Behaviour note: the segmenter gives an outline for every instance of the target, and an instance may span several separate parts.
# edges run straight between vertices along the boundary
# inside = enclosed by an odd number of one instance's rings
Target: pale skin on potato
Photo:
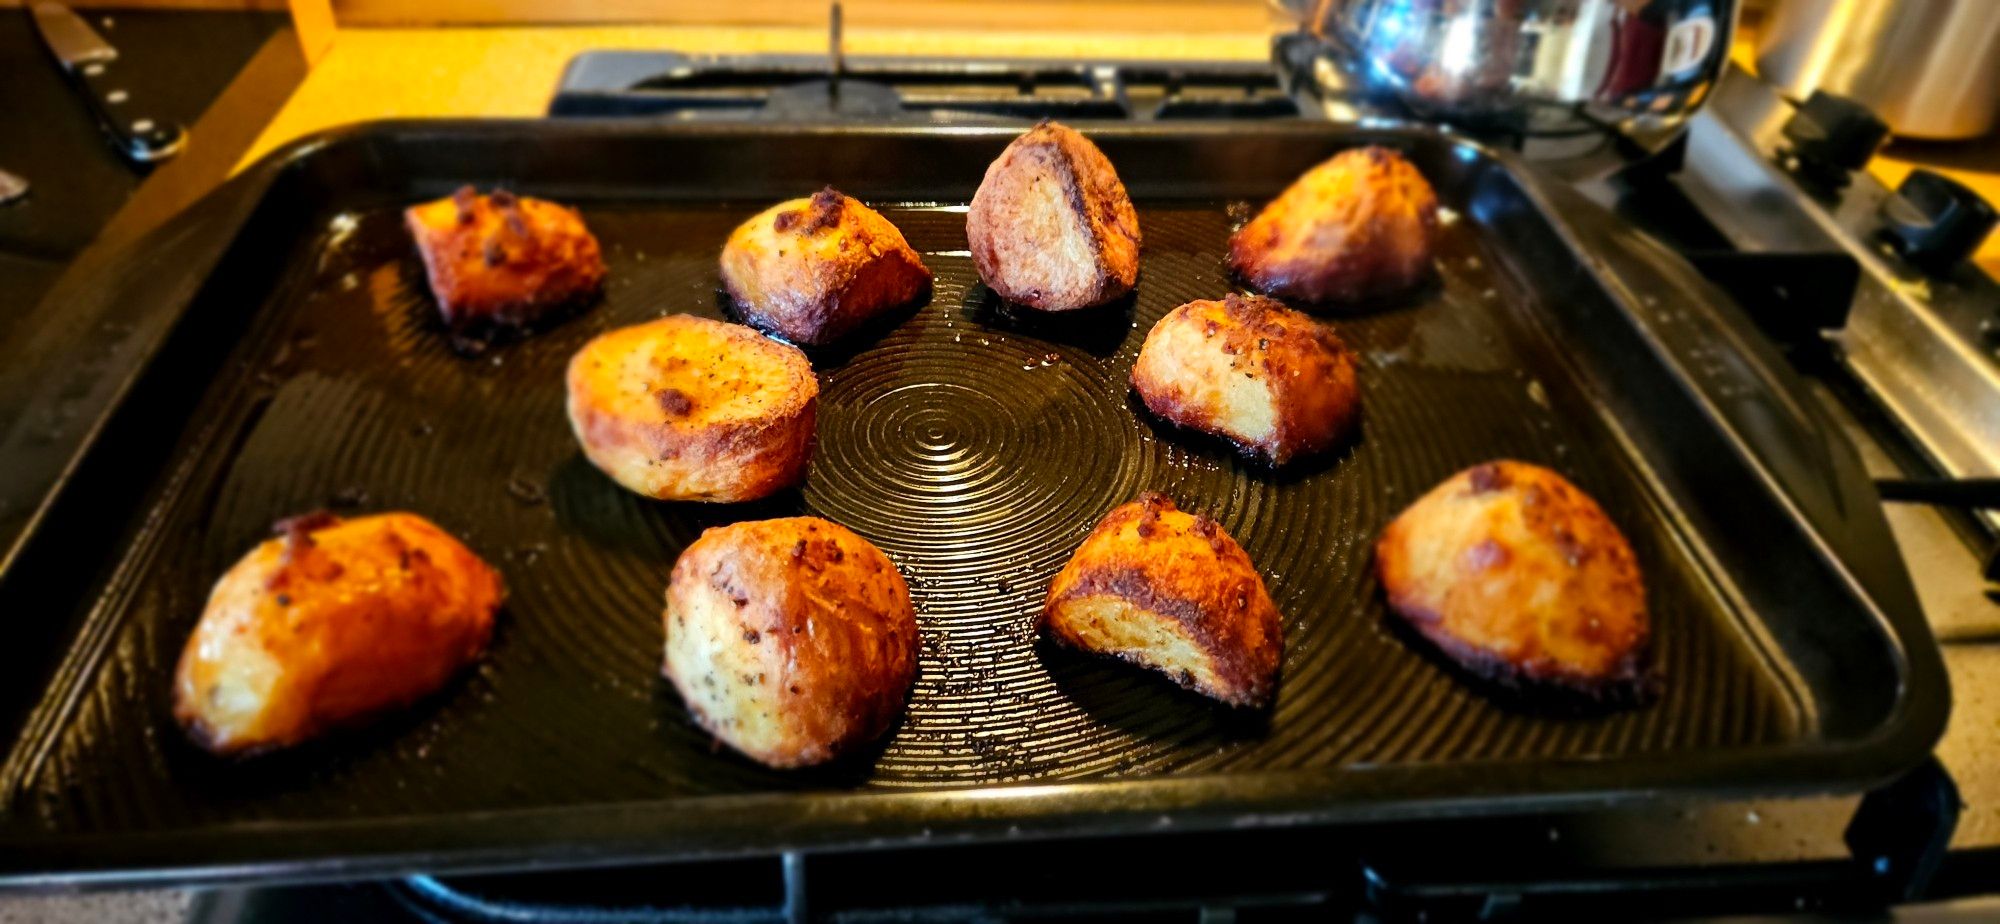
[[[676,560],[666,595],[664,675],[673,683],[698,724],[735,750],[770,767],[791,768],[827,762],[883,734],[903,708],[915,671],[918,638],[914,609],[905,580],[885,554],[854,532],[818,517],[743,522],[708,530]]]
[[[1391,608],[1444,653],[1476,675],[1511,684],[1565,688],[1593,695],[1636,689],[1651,628],[1642,576],[1631,546],[1596,501],[1554,471],[1522,462],[1501,459],[1458,472],[1415,502],[1386,527],[1376,543],[1377,568]]]
[[[575,210],[547,201],[499,191],[483,196],[468,185],[446,198],[407,208],[404,218],[426,268],[429,283],[446,325],[459,332],[529,326],[549,313],[579,304],[600,290],[606,271],[598,243]]]
[[[674,315],[608,332],[590,341],[573,357],[567,371],[567,409],[574,433],[588,460],[626,489],[659,500],[733,502],[757,499],[798,484],[804,477],[813,446],[818,387],[810,362],[796,347],[769,339],[744,326],[686,315]]]
[[[1172,423],[1231,440],[1244,453],[1276,466],[1332,448],[1354,429],[1360,402],[1354,355],[1328,326],[1269,299],[1231,294],[1218,301],[1194,301],[1170,311],[1148,333],[1131,375],[1133,385],[1150,412]]]
[[[918,299],[930,286],[932,275],[892,222],[859,201],[828,187],[808,198],[793,199],[774,206],[744,222],[728,237],[719,260],[723,283],[746,323],[796,343],[813,345],[833,342],[889,311]]]
[[[1342,152],[1305,173],[1231,237],[1228,257],[1233,273],[1264,294],[1311,303],[1354,301],[1393,295],[1415,287],[1432,273],[1438,230],[1436,193],[1418,169],[1391,149],[1371,146]]]
[[[486,647],[503,593],[499,574],[457,540],[425,519],[408,513],[387,513],[344,521],[326,515],[286,521],[286,536],[261,543],[219,579],[179,661],[174,686],[174,715],[197,743],[219,754],[248,754],[286,747],[410,703],[435,691]]]
[[[1083,135],[1058,123],[1045,122],[1013,141],[988,169],[967,211],[966,232],[976,269],[985,284],[1006,301],[1040,311],[1071,311],[1102,305],[1129,293],[1137,282],[1141,239],[1136,210],[1107,157]]]

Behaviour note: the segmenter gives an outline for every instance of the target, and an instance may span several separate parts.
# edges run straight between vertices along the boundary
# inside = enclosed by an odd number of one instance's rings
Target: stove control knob
[[[1808,181],[1834,190],[1848,185],[1850,173],[1865,166],[1889,134],[1887,126],[1866,107],[1848,98],[1821,91],[1815,91],[1782,127],[1782,134],[1788,145],[1783,153],[1792,163],[1793,170]]]
[[[1900,183],[1895,194],[1883,200],[1880,210],[1888,240],[1911,264],[1931,272],[1944,273],[1977,250],[1997,221],[1995,208],[1977,193],[1958,182],[1930,170],[1915,169]]]

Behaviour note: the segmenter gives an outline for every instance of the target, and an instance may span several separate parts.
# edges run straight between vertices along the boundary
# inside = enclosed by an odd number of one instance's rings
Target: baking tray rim
[[[1702,771],[1690,774],[1684,764],[1639,761],[1618,770],[1627,785],[1521,795],[1507,792],[1524,782],[1587,778],[1600,762],[1590,760],[1466,762],[1430,765],[1349,765],[1301,770],[1189,774],[1136,779],[1010,784],[915,790],[844,790],[750,793],[485,811],[459,814],[227,823],[182,830],[0,838],[0,890],[323,881],[407,875],[569,869],[776,854],[817,849],[877,849],[984,842],[1501,816],[1660,804],[1687,797],[1721,800],[1842,791],[1744,783],[1758,771],[1786,777],[1827,761],[1852,757],[1843,746],[1812,745],[1769,756],[1756,747],[1708,750]],[[1901,760],[1874,761],[1871,777],[1886,781],[1908,768]],[[1376,773],[1394,777],[1395,795],[1371,794]],[[212,858],[192,865],[177,860],[190,854]]]
[[[1678,797],[1724,798],[1847,791],[1885,781],[1921,761],[1944,732],[1950,697],[1941,654],[1913,599],[1885,608],[1816,530],[1802,531],[1880,626],[1902,677],[1894,707],[1865,735],[1676,753],[1672,762],[1582,759],[1369,765],[907,790],[768,792],[411,816],[222,823],[173,832],[0,835],[0,889],[246,881],[310,881],[405,873],[579,867],[779,852],[820,847],[867,848],[982,840],[1382,821],[1407,818],[1513,814],[1660,802]],[[196,210],[209,210],[214,239],[190,274],[205,277],[236,242],[254,211],[281,177],[324,151],[386,135],[431,134],[497,142],[529,132],[612,138],[714,136],[1013,137],[1019,126],[856,123],[668,123],[639,117],[565,121],[509,118],[365,121],[317,132],[274,149],[159,230],[168,231]],[[1550,198],[1557,194],[1522,157],[1427,125],[1397,121],[1244,123],[1228,122],[1129,123],[1076,120],[1073,125],[1095,136],[1196,138],[1258,134],[1337,144],[1373,139],[1431,142],[1497,165],[1509,176],[1608,299],[1629,311],[1627,290],[1608,282],[1589,257],[1591,249]],[[102,430],[92,426],[0,565],[11,565]],[[1769,494],[1790,507],[1793,501],[1762,461],[1745,454]],[[136,373],[104,409],[106,417],[126,400]],[[1399,779],[1393,794],[1375,791],[1384,770]],[[215,860],[186,865],[175,858],[206,851]],[[1713,426],[1728,427],[1714,407],[1703,405]],[[1791,370],[1765,370],[1790,386]],[[149,361],[166,339],[164,331],[144,356]],[[167,310],[185,312],[192,296]],[[159,231],[132,246],[139,252]]]

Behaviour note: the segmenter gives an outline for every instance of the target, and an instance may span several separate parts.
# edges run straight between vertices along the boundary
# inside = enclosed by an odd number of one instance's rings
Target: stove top
[[[922,58],[874,57],[843,59],[837,74],[823,55],[699,56],[668,52],[601,51],[580,55],[568,66],[549,111],[554,116],[649,116],[685,120],[824,120],[837,118],[872,121],[989,122],[997,120],[1155,120],[1291,118],[1305,113],[1284,75],[1261,62],[1221,63],[1144,61],[1084,62],[1052,60],[970,61]]]
[[[1948,850],[1961,817],[1958,788],[1940,761],[1861,797],[1710,804],[1355,828],[1295,828],[1056,843],[1021,843],[740,860],[601,872],[416,879],[388,885],[220,892],[203,899],[197,920],[655,921],[1257,919],[1543,919],[1554,917],[1664,918],[1847,910],[1990,891],[2000,879],[2000,836]],[[1778,164],[1789,107],[1745,75],[1732,75],[1680,146],[1650,155],[1612,136],[1488,139],[1522,148],[1716,280],[1818,382],[1886,480],[2000,475],[2000,357],[1995,356],[1994,282],[1964,266],[1927,274],[1882,247],[1882,189],[1863,175],[1842,190],[1809,192]],[[712,57],[661,51],[590,52],[572,61],[549,108],[556,116],[644,116],[691,121],[740,119],[909,121],[933,124],[1115,119],[1402,118],[1393,102],[1358,95],[1313,40],[1293,35],[1275,43],[1273,62],[1006,61],[882,58],[827,56]],[[1961,614],[1945,634],[2000,633],[2000,610],[1977,567],[1997,520],[1914,507],[1892,518],[1931,611]],[[1979,899],[1932,909],[1938,920],[1993,919],[2000,902]],[[1908,490],[1931,497],[1938,487],[1925,481]],[[1978,499],[1977,483],[1956,493]]]

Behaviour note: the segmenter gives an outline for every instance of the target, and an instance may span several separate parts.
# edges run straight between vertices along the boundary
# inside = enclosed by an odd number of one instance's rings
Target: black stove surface
[[[1280,72],[1263,63],[1021,60],[983,61],[890,57],[845,58],[836,77],[826,55],[697,56],[668,52],[600,51],[577,56],[567,68],[549,111],[554,116],[651,116],[687,120],[821,120],[837,118],[873,121],[982,122],[1049,119],[1186,120],[1300,117],[1304,110]]]
[[[1100,840],[943,846],[904,850],[781,856],[601,871],[412,879],[400,883],[225,891],[203,897],[194,919],[217,922],[353,920],[530,921],[1420,920],[1671,920],[1723,915],[1878,912],[1897,903],[1986,893],[2000,883],[2000,850],[1946,852],[1958,813],[1957,788],[1934,761],[1868,795],[1576,812],[1561,815],[1334,828],[1296,827]],[[1280,42],[1279,65],[852,59],[834,80],[825,56],[702,57],[666,52],[596,52],[575,59],[550,107],[553,116],[648,115],[684,120],[845,118],[934,122],[1126,119],[1319,117],[1327,109],[1305,78],[1313,64]],[[1745,264],[1686,199],[1656,177],[1673,169],[1671,151],[1614,177],[1606,204],[1694,261],[1746,303],[1769,305],[1774,291],[1786,297],[1759,317],[1779,341],[1809,344],[1842,286],[1839,261]],[[1938,914],[1937,920],[1992,919],[1994,905]]]
[[[337,887],[217,893],[204,902],[202,921],[303,920],[399,915],[412,920],[868,920],[1352,918],[1357,916],[1522,919],[1595,913],[1659,919],[1705,914],[1876,908],[1917,897],[1975,894],[2000,875],[2000,857],[1944,853],[1956,815],[1956,791],[1942,770],[1933,765],[1871,795],[1757,804],[1737,803],[1344,829],[1298,828],[1096,841],[970,846],[753,859],[583,873],[416,879],[383,887]],[[1040,119],[1298,118],[1320,115],[1323,102],[1308,89],[1311,58],[1280,42],[1277,67],[1267,64],[851,59],[835,80],[826,56],[705,57],[668,52],[594,52],[573,60],[549,109],[557,116],[650,115],[681,120],[834,118],[992,123]],[[1679,249],[1723,255],[1727,247],[1690,204],[1637,168],[1622,178],[1613,207]]]

